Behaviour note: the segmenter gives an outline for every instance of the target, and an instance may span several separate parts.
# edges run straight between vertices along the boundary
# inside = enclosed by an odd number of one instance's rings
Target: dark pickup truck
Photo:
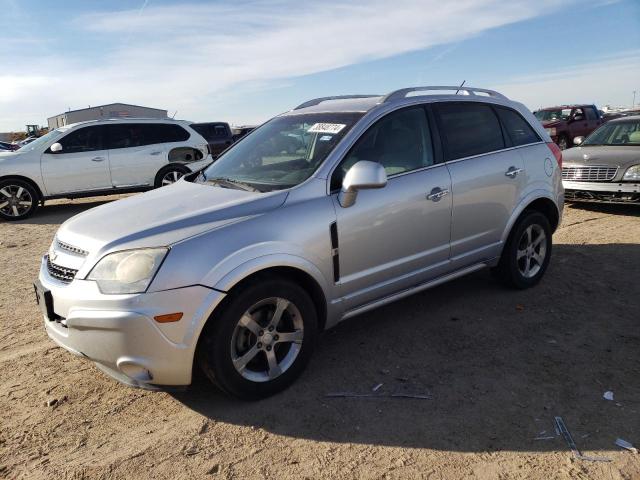
[[[533,113],[542,124],[552,139],[562,150],[572,147],[574,138],[580,136],[585,137],[605,122],[596,106],[584,104],[585,105],[566,105],[541,109]]]
[[[214,159],[234,142],[234,136],[229,124],[224,122],[207,122],[205,123],[196,123],[189,125],[195,130],[203,136],[209,145],[210,153]]]

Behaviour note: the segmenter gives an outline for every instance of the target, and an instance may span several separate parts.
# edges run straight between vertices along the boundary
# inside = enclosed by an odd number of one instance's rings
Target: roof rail
[[[340,95],[338,96],[333,96],[321,97],[310,100],[299,105],[292,110],[296,110],[316,105],[320,104],[322,102],[330,100],[351,99],[366,98],[379,97],[382,95]]]
[[[406,98],[409,93],[427,91],[447,91],[449,90],[458,92],[462,92],[462,95],[475,95],[479,92],[495,98],[508,99],[505,96],[493,90],[463,86],[425,86],[423,87],[414,87],[399,89],[388,94],[383,98],[381,103],[389,102],[395,100]],[[415,95],[419,97],[423,95]]]

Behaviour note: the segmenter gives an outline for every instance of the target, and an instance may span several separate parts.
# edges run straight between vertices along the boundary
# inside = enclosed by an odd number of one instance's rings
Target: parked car
[[[230,146],[234,141],[234,136],[228,123],[222,122],[211,122],[207,123],[192,123],[191,127],[203,136],[207,140],[211,154],[215,158]]]
[[[565,160],[562,172],[563,182],[567,198],[573,200],[611,202],[615,203],[640,202],[640,116],[625,116],[608,122],[586,138],[577,137],[574,142],[580,146],[567,150],[564,155]]]
[[[498,278],[514,288],[529,288],[540,281],[551,259],[552,234],[560,222],[563,206],[560,150],[525,106],[494,91],[453,87],[423,87],[398,90],[385,96],[328,97],[311,100],[265,123],[199,173],[187,176],[171,186],[97,207],[68,220],[60,227],[47,254],[43,257],[36,289],[49,337],[71,352],[95,362],[104,372],[127,384],[147,388],[190,385],[195,364],[225,392],[246,399],[261,398],[286,388],[301,372],[312,354],[319,333],[340,321],[488,266]],[[305,132],[305,148],[290,152],[279,149],[280,138]]]
[[[232,127],[233,139],[234,142],[237,141],[252,131],[256,128],[256,126],[252,126],[245,125],[241,126],[236,126]]]
[[[545,108],[534,112],[536,117],[542,124],[553,141],[563,150],[571,147],[573,138],[577,136],[586,136],[605,122],[595,105],[564,105],[564,106]]]
[[[18,149],[19,147],[20,149],[19,145],[13,143],[5,142],[0,142],[0,148],[2,148],[4,150],[13,151]]]
[[[172,183],[185,174],[199,169],[211,162],[206,141],[185,122],[171,120],[119,119],[84,122],[58,128],[10,153],[0,153],[0,218],[7,220],[21,220],[34,213],[39,203],[51,198],[72,198],[147,190]]]

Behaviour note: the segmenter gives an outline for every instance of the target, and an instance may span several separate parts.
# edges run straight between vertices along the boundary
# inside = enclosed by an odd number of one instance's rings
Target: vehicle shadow
[[[123,198],[123,195],[114,195],[110,196],[95,197],[73,200],[57,200],[46,202],[44,206],[39,208],[32,217],[14,223],[18,224],[51,225],[60,224],[70,218],[91,208],[95,207]]]
[[[306,372],[289,390],[260,402],[243,402],[225,397],[200,378],[188,391],[171,394],[177,401],[214,421],[258,428],[278,435],[326,441],[478,452],[566,450],[566,443],[554,433],[553,416],[562,416],[581,450],[613,450],[616,437],[636,439],[640,420],[640,332],[638,325],[640,271],[624,265],[640,265],[640,245],[614,244],[606,245],[555,245],[554,259],[544,280],[537,287],[524,291],[504,289],[485,270],[349,320],[325,333]],[[429,399],[395,398],[331,398],[326,395],[335,392],[369,393],[379,384],[378,394],[402,393],[428,395]],[[613,390],[616,401],[603,400],[603,392]]]
[[[640,204],[614,204],[591,202],[576,202],[567,200],[567,205],[575,209],[580,209],[612,215],[631,216],[640,216]]]

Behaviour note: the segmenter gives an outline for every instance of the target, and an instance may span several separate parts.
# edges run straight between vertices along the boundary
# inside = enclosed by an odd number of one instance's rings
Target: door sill
[[[472,265],[442,276],[435,279],[412,287],[374,301],[348,311],[342,316],[341,321],[358,315],[409,296],[419,292],[436,286],[457,278],[482,269],[488,267],[487,263],[483,262],[478,264]]]

